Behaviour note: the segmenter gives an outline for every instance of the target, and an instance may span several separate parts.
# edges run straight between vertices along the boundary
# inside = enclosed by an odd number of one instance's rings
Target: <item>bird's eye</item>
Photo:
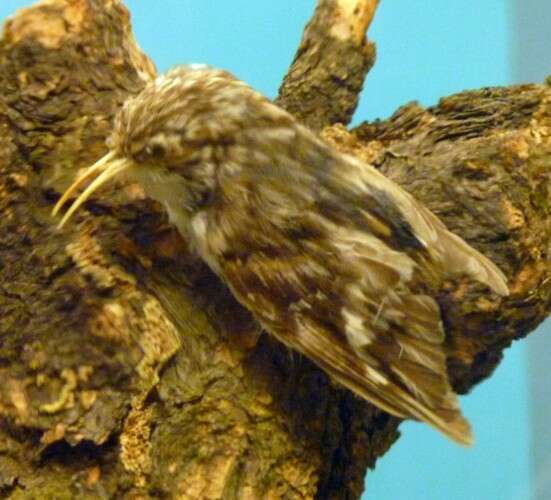
[[[147,153],[152,157],[156,159],[162,159],[165,155],[165,149],[162,145],[158,144],[154,144],[152,145],[147,147]]]

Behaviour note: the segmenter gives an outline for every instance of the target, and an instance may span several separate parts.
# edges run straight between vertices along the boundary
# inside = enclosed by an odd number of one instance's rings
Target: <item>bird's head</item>
[[[107,142],[110,152],[79,176],[61,197],[53,211],[54,216],[64,204],[86,181],[93,180],[74,202],[58,225],[63,226],[77,209],[101,186],[113,178],[122,176],[131,181],[139,181],[147,192],[152,183],[177,184],[192,184],[193,195],[213,182],[217,158],[223,156],[224,149],[239,141],[243,131],[247,129],[246,124],[256,119],[261,123],[279,114],[286,114],[244,83],[227,72],[199,65],[177,67],[148,84],[140,93],[126,102],[115,119],[113,131]],[[157,189],[159,199],[167,194],[161,189]]]
[[[242,127],[247,101],[260,96],[244,83],[226,71],[215,69],[202,65],[178,66],[160,77],[144,88],[142,92],[126,102],[116,117],[112,134],[108,140],[108,147],[119,156],[127,158],[142,164],[149,163],[170,168],[178,168],[189,162],[190,157],[199,150],[201,146],[228,142],[234,137],[235,131]]]

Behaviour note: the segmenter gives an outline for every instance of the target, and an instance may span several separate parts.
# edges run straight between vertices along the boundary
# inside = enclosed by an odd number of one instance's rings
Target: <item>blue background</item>
[[[439,97],[468,88],[509,84],[521,73],[511,61],[518,45],[513,28],[513,0],[454,0],[443,2],[427,0],[382,1],[370,31],[370,38],[378,44],[378,60],[367,80],[355,121],[388,117],[398,106],[416,99],[425,105],[435,104]],[[424,425],[409,422],[401,426],[403,437],[368,476],[368,498],[378,500],[415,499],[432,500],[468,500],[473,499],[522,500],[530,498],[531,434],[530,398],[528,389],[526,343],[518,343],[506,352],[505,360],[491,379],[477,387],[469,396],[462,398],[462,406],[476,433],[476,446],[468,450],[455,446]],[[297,47],[305,23],[311,15],[315,4],[314,0],[282,0],[276,1],[239,0],[208,2],[193,0],[165,0],[161,2],[128,0],[138,41],[162,71],[177,63],[202,62],[228,69],[269,96],[274,96]],[[23,0],[1,0],[0,19],[31,2]]]

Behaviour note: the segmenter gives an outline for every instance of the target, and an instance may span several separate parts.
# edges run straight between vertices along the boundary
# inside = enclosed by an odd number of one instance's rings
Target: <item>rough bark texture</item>
[[[314,16],[306,27],[303,37],[292,64],[281,86],[277,103],[292,113],[313,130],[320,131],[323,127],[339,123],[349,123],[356,108],[365,77],[375,62],[375,46],[364,37],[375,12],[379,0],[320,0]]]
[[[89,203],[63,232],[57,232],[49,211],[76,171],[103,155],[112,117],[127,96],[137,92],[156,71],[131,38],[128,12],[115,0],[50,0],[20,14],[6,26],[0,48],[0,495],[9,498],[152,498],[157,497],[225,499],[292,498],[359,499],[365,473],[397,438],[397,421],[331,384],[325,375],[306,360],[291,353],[260,332],[250,318],[205,266],[186,253],[184,244],[166,223],[160,209],[131,188]],[[527,334],[544,319],[551,306],[551,159],[551,88],[536,85],[464,93],[444,99],[437,107],[426,110],[412,104],[401,109],[388,121],[360,126],[350,133],[338,126],[325,130],[323,135],[341,149],[371,161],[438,213],[448,226],[498,263],[510,279],[512,296],[494,303],[473,283],[451,283],[439,294],[451,345],[450,370],[457,389],[464,392],[491,372],[512,340]],[[281,100],[301,118],[311,116],[311,103],[300,92],[312,93],[311,83],[296,82],[295,101]],[[345,107],[308,122],[318,128],[350,114]]]

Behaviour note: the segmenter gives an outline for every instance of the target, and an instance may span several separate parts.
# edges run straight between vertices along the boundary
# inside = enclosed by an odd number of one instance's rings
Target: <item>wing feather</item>
[[[376,189],[386,194],[399,209],[400,213],[411,227],[414,234],[431,254],[432,259],[440,262],[442,268],[447,275],[468,274],[472,279],[482,282],[498,294],[505,296],[509,294],[506,277],[500,269],[490,260],[472,247],[459,237],[448,230],[440,219],[412,196],[370,165],[364,164],[352,157],[348,157],[348,168],[343,168],[335,172],[335,177],[340,177],[341,186],[347,183],[349,189],[356,189],[356,196],[367,196]],[[355,183],[350,183],[350,178],[355,179]]]
[[[431,297],[412,293],[397,277],[401,274],[389,267],[382,274],[383,264],[379,261],[367,260],[350,264],[350,257],[335,252],[333,260],[326,258],[322,266],[320,256],[302,253],[298,244],[297,253],[291,254],[288,248],[283,256],[274,248],[259,252],[249,259],[227,259],[223,268],[224,277],[236,297],[253,312],[262,325],[283,342],[306,355],[343,385],[393,415],[423,420],[462,444],[471,443],[471,436],[468,424],[461,415],[456,398],[448,382],[443,344],[444,336],[438,307]],[[348,264],[348,272],[343,273],[339,268]],[[377,280],[362,278],[375,275],[379,276]]]
[[[459,443],[468,444],[472,441],[469,425],[462,415],[447,375],[444,332],[437,303],[427,292],[440,284],[450,272],[466,274],[486,284],[498,293],[507,294],[505,278],[495,265],[452,233],[427,209],[373,168],[331,151],[307,131],[298,127],[295,148],[302,153],[295,158],[277,156],[279,149],[271,149],[273,163],[240,169],[240,176],[219,174],[222,195],[217,200],[218,206],[205,215],[204,234],[209,236],[199,246],[206,261],[217,262],[216,270],[230,287],[237,299],[253,313],[263,327],[284,343],[306,355],[345,387],[394,415],[425,421]],[[253,142],[258,134],[250,134]]]

